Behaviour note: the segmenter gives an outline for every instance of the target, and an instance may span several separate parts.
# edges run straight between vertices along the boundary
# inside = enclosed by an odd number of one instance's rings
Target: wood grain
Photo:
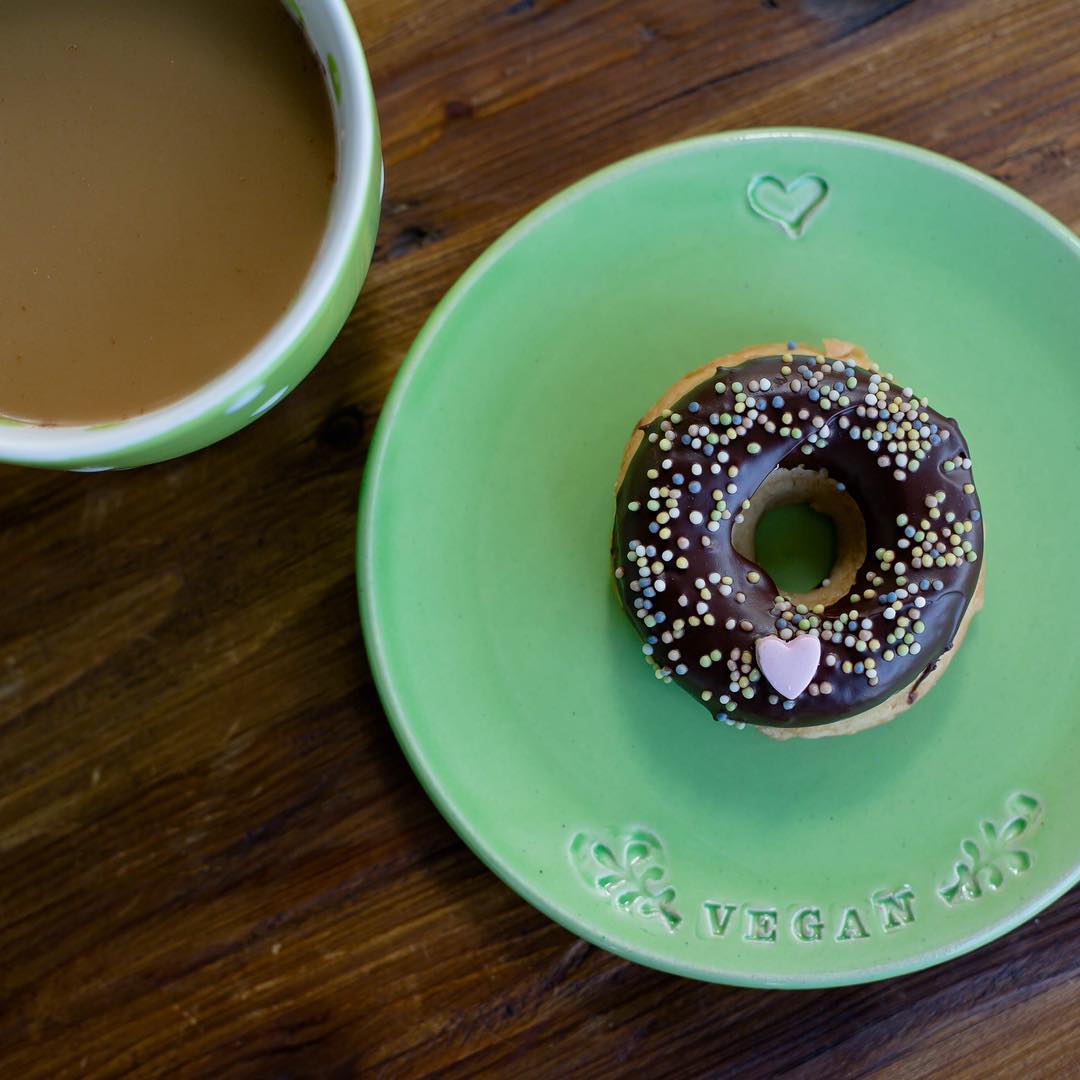
[[[1080,1073],[1080,893],[1072,892],[1015,934],[946,967],[871,986],[820,992],[770,993],[694,984],[630,965],[575,939],[506,890],[458,841],[427,800],[388,731],[360,642],[352,571],[356,496],[374,420],[409,343],[439,297],[477,254],[518,217],[568,183],[626,154],[687,135],[757,124],[819,124],[891,135],[947,153],[1010,183],[1074,227],[1080,224],[1080,7],[1072,0],[515,0],[358,0],[353,5],[379,96],[387,165],[386,207],[371,276],[352,319],[316,373],[264,420],[222,444],[186,459],[131,473],[70,476],[0,468],[0,776],[0,1077],[522,1075],[1063,1077]]]

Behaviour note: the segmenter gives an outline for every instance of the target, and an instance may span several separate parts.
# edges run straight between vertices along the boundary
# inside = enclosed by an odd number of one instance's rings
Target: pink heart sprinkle
[[[821,649],[820,640],[814,636],[798,636],[786,642],[774,634],[756,639],[755,648],[757,663],[762,673],[772,686],[787,699],[794,699],[805,690],[813,678],[820,663]]]

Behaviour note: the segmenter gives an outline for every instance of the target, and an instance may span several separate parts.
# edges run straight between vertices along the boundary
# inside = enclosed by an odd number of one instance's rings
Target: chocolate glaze
[[[918,676],[912,685],[907,695],[907,702],[910,707],[918,698],[918,692],[920,687],[926,678],[930,676],[940,665],[940,657],[925,668]],[[942,651],[942,655],[953,647],[951,641]]]
[[[844,362],[799,353],[751,360],[732,368],[721,368],[643,430],[644,435],[617,494],[612,556],[618,593],[660,675],[681,685],[720,718],[776,726],[813,726],[860,714],[927,674],[951,644],[978,583],[983,547],[982,513],[972,482],[967,448],[956,424],[885,377]],[[866,520],[867,556],[848,595],[816,616],[816,628],[778,622],[781,594],[766,572],[733,550],[731,531],[740,507],[776,467],[823,469],[855,499]],[[753,664],[755,639],[779,633],[781,625],[822,637],[822,660],[813,683],[787,706]],[[906,420],[918,429],[919,454],[898,445],[886,425]],[[921,546],[925,556],[944,557],[935,543],[960,559],[955,565],[914,567],[911,553]],[[714,572],[733,578],[732,594],[725,597],[710,583],[706,602],[697,583]],[[731,516],[707,529],[718,489]],[[875,662],[876,684],[853,666]],[[749,674],[751,697],[730,684]],[[735,649],[743,666],[733,674],[728,660]],[[862,652],[855,647],[860,631],[870,632]],[[838,627],[837,616],[855,611],[856,618]],[[743,411],[735,413],[736,393],[744,393]],[[832,389],[839,391],[826,410],[822,403]],[[753,629],[724,625],[731,618]],[[720,474],[711,471],[726,453]],[[969,543],[973,561],[962,550]]]

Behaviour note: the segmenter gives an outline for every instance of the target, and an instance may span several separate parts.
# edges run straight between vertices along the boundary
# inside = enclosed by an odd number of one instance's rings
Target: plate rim
[[[583,196],[655,162],[712,148],[769,140],[806,141],[865,147],[918,162],[973,184],[1019,212],[1060,241],[1080,259],[1080,237],[1042,207],[995,178],[936,151],[881,136],[827,128],[791,126],[736,129],[674,141],[624,157],[581,178],[538,204],[497,237],[458,277],[429,314],[398,369],[377,420],[361,481],[356,553],[356,578],[363,636],[376,686],[397,740],[413,772],[439,812],[478,859],[520,897],[569,932],[620,957],[666,973],[718,984],[768,989],[816,989],[862,984],[925,970],[982,947],[1024,924],[1080,882],[1080,858],[1049,886],[1025,904],[1012,909],[975,932],[946,944],[891,961],[860,968],[754,975],[715,964],[673,959],[650,948],[650,943],[600,932],[585,920],[551,900],[500,858],[454,803],[413,733],[386,658],[372,566],[375,508],[379,495],[381,474],[397,417],[426,353],[444,325],[480,279],[525,236]]]

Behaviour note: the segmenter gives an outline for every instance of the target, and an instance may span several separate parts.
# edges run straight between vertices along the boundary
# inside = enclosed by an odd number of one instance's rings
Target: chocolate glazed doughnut
[[[625,450],[617,485],[612,557],[617,593],[643,641],[642,649],[658,678],[676,682],[724,721],[757,725],[776,737],[846,734],[885,722],[909,706],[939,678],[982,600],[983,527],[968,451],[957,424],[872,364],[858,346],[827,339],[824,353],[796,343],[752,347],[714,361],[676,383],[640,422]],[[754,560],[754,528],[766,509],[803,501],[832,517],[837,529],[837,563],[819,587],[805,594],[785,593]]]

